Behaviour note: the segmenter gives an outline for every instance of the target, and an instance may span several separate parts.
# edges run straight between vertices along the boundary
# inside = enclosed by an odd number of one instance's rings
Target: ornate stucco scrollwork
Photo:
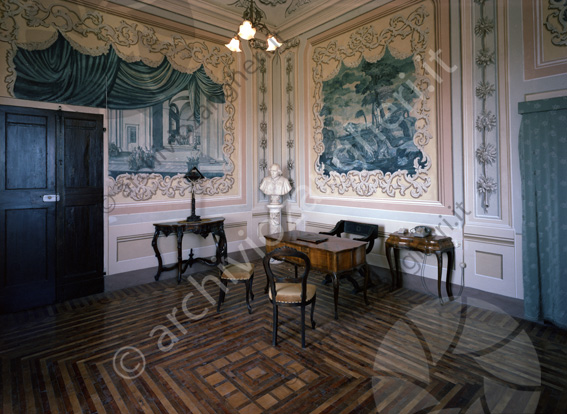
[[[550,12],[545,19],[544,26],[552,35],[551,42],[557,46],[567,46],[567,0],[549,0],[548,10]]]
[[[178,194],[182,197],[191,193],[191,185],[185,178],[185,174],[180,174],[171,177],[153,173],[142,173],[140,174],[124,174],[120,175],[114,180],[110,178],[113,182],[109,187],[109,195],[113,196],[120,194],[135,201],[147,201],[157,194],[173,198]],[[233,186],[234,180],[232,176],[225,176],[223,179],[219,178],[204,180],[202,184],[196,186],[195,191],[196,194],[214,195],[219,192],[225,192]]]

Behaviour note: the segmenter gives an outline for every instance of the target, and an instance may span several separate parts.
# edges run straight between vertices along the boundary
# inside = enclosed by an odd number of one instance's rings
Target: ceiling
[[[265,14],[266,18],[262,20],[271,31],[285,38],[291,38],[335,19],[366,4],[372,3],[377,6],[392,0],[254,0],[256,4]],[[226,32],[230,37],[236,31],[241,21],[244,11],[250,0],[108,0],[108,2],[117,4],[142,11],[147,13],[183,23],[191,22],[197,27],[209,28],[213,25]]]

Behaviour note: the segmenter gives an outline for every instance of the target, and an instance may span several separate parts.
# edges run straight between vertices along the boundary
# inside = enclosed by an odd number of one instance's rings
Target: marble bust
[[[266,195],[270,196],[272,204],[279,203],[280,196],[287,194],[291,191],[291,186],[287,178],[283,177],[281,167],[277,164],[272,164],[269,170],[270,172],[270,176],[265,177],[262,181],[260,185],[260,190]]]

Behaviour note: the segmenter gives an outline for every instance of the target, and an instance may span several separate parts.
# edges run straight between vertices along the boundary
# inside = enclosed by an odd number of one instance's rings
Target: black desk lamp
[[[192,197],[191,198],[191,216],[187,217],[186,222],[192,222],[199,221],[201,216],[197,216],[195,210],[195,194],[194,190],[195,184],[199,179],[203,179],[204,177],[197,168],[195,165],[185,176],[185,180],[186,179],[191,182],[192,186],[191,193]]]

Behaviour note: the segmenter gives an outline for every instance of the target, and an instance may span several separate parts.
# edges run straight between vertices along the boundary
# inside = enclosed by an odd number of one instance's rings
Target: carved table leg
[[[370,270],[369,266],[366,262],[363,266],[365,270],[364,283],[363,293],[366,306],[367,304],[368,306],[369,302],[367,296],[367,290],[369,285],[370,277]]]
[[[438,279],[437,283],[438,291],[438,296],[440,300],[442,298],[441,289],[442,276],[443,268],[443,260],[442,255],[443,253],[439,251],[438,250],[435,254],[437,258],[438,270]]]
[[[332,275],[333,279],[334,300],[334,302],[335,320],[338,320],[338,307],[339,287],[339,279],[337,274],[333,273]]]
[[[392,282],[391,283],[391,291],[395,290],[395,289],[397,285],[397,278],[395,266],[395,263],[393,263],[391,255],[391,251],[393,250],[393,247],[386,245],[385,249],[386,253],[386,255],[390,270]]]
[[[228,256],[228,245],[226,235],[224,229],[224,227],[221,227],[219,234],[220,238],[220,249],[219,256],[223,258],[224,258],[224,262],[226,263]]]
[[[447,294],[450,299],[453,298],[452,289],[452,283],[451,283],[453,267],[454,267],[455,257],[455,253],[454,249],[447,250],[448,262],[447,277],[446,282],[446,286]]]
[[[177,268],[177,280],[178,284],[179,284],[181,280],[181,276],[183,272],[182,265],[183,265],[182,252],[183,229],[183,228],[179,227],[177,230],[177,250],[178,256],[177,261],[178,259]]]
[[[398,248],[394,248],[394,257],[396,273],[396,289],[400,289],[403,285],[402,274],[402,269],[400,257],[400,249]]]
[[[226,262],[227,258],[227,241],[225,233],[222,227],[216,232],[212,233],[213,239],[215,243],[216,250],[216,262],[213,264],[218,265]]]
[[[152,241],[152,246],[155,253],[155,255],[158,261],[158,269],[157,273],[154,278],[156,281],[159,280],[161,273],[163,270],[163,263],[159,249],[157,243],[160,232],[161,231],[157,228],[156,227]]]

